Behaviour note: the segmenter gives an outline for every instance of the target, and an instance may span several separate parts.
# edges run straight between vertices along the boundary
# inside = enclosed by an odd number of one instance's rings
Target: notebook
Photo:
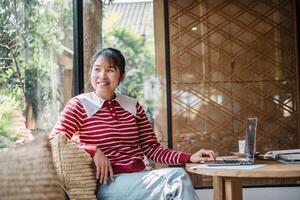
[[[296,153],[294,154],[287,154],[279,155],[278,157],[278,161],[279,161],[283,163],[300,163],[300,153]]]
[[[245,145],[244,154],[242,158],[238,158],[234,159],[233,158],[227,159],[225,158],[221,160],[218,160],[214,162],[207,162],[205,163],[209,166],[227,166],[246,165],[250,165],[254,164],[254,158],[256,147],[256,138],[257,122],[257,118],[255,117],[253,118],[248,118],[246,122]]]

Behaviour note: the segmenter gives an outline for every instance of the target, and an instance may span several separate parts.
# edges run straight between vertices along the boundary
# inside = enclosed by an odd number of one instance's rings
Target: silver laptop
[[[250,165],[254,164],[254,158],[256,150],[256,138],[257,122],[257,118],[255,117],[253,118],[248,118],[246,124],[245,143],[244,155],[241,158],[227,159],[218,160],[214,162],[207,162],[205,163],[209,166],[227,166],[246,165]]]

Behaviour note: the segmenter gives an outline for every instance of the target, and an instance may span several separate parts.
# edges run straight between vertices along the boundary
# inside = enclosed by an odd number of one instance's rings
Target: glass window
[[[72,85],[73,50],[72,25],[72,1],[54,0],[41,1],[35,0],[28,1],[22,0],[11,1],[9,0],[2,0],[0,4],[0,20],[1,24],[0,31],[0,112],[0,148],[3,149],[14,145],[16,141],[22,143],[26,140],[30,140],[32,135],[47,134],[51,131],[58,116],[66,101],[71,97]]]
[[[119,49],[124,55],[126,59],[126,75],[124,80],[118,88],[119,92],[137,99],[142,104],[148,115],[152,123],[159,140],[166,145],[167,136],[165,127],[163,128],[157,123],[159,114],[166,103],[162,96],[163,96],[161,80],[157,75],[158,68],[155,65],[154,42],[153,1],[149,0],[116,0],[112,1],[108,0],[103,0],[101,5],[98,1],[86,1],[84,3],[83,13],[84,35],[84,50],[85,84],[85,92],[92,91],[89,78],[89,62],[93,54],[98,50],[102,48],[111,47]]]
[[[297,57],[295,35],[295,5],[292,1],[276,2],[271,5],[258,0],[255,5],[250,6],[254,9],[249,12],[250,4],[245,1],[183,1],[169,0],[168,5],[168,28],[170,52],[169,58],[171,75],[170,88],[172,92],[170,96],[171,103],[172,131],[173,149],[189,152],[195,152],[202,148],[214,150],[219,156],[228,155],[238,151],[238,141],[245,138],[246,120],[250,117],[258,117],[256,149],[259,153],[277,149],[291,149],[299,147],[299,127],[297,123],[299,110],[296,105],[299,89],[297,89]],[[203,186],[211,184],[208,177],[194,179],[196,186]],[[157,54],[165,53],[160,48]]]
[[[122,51],[126,59],[126,76],[124,80],[120,85],[118,89],[121,93],[138,99],[147,111],[149,117],[153,120],[153,90],[156,84],[154,60],[154,42],[153,19],[153,8],[152,1],[137,1],[129,2],[115,1],[114,3],[104,4],[103,35],[103,47],[113,47]]]

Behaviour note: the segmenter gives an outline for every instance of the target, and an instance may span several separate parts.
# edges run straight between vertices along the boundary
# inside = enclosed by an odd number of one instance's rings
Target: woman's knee
[[[178,173],[186,176],[187,174],[187,173],[184,168],[183,168],[178,167],[174,168],[177,172]]]
[[[153,173],[161,177],[165,177],[163,179],[170,183],[171,182],[178,182],[178,181],[185,185],[190,182],[190,179],[186,171],[182,168],[176,167],[171,167],[173,168],[169,168],[159,169]]]
[[[171,173],[177,176],[184,177],[188,177],[188,175],[186,171],[182,168],[178,167],[173,167],[175,168],[169,168],[170,172]]]

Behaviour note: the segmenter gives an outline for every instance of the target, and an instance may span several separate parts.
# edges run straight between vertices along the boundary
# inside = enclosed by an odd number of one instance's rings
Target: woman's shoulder
[[[74,98],[80,100],[86,98],[90,98],[88,99],[95,98],[95,92],[86,92],[88,93],[83,93],[73,97]]]
[[[135,116],[136,116],[137,110],[138,101],[136,99],[129,96],[118,93],[116,93],[116,98],[115,100],[119,103],[121,107],[129,112]]]
[[[68,100],[66,105],[74,105],[81,106],[81,103],[79,99],[78,100],[78,96],[75,96],[73,97]]]
[[[91,117],[93,115],[100,109],[103,102],[100,99],[95,93],[96,92],[91,92],[87,93],[83,93],[74,97],[74,98],[78,100],[85,111],[88,117]]]
[[[138,100],[134,98],[120,93],[116,93],[116,100],[118,101],[122,101],[135,104],[135,106],[138,102]]]
[[[65,112],[77,113],[78,115],[78,113],[82,114],[86,113],[84,111],[84,109],[79,99],[75,97],[73,97],[70,99],[68,101],[64,108]]]

